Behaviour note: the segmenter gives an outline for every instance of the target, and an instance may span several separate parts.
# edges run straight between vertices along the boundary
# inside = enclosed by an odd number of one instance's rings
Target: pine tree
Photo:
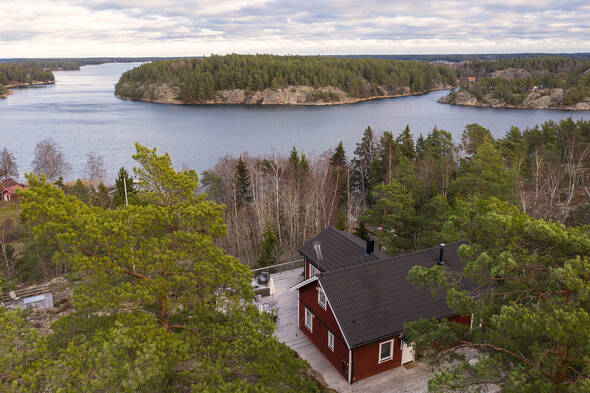
[[[247,166],[243,160],[241,155],[236,165],[235,174],[236,202],[237,206],[240,207],[252,201],[250,186],[250,179]]]

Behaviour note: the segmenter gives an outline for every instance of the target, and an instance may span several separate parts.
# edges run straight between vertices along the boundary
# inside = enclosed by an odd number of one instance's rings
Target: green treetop
[[[446,296],[447,304],[459,315],[473,316],[472,328],[445,321],[423,320],[405,325],[405,334],[415,342],[417,352],[433,362],[455,360],[449,368],[438,372],[429,383],[429,392],[457,392],[476,391],[487,384],[499,385],[503,392],[543,393],[556,392],[590,392],[590,367],[587,360],[590,356],[590,281],[590,240],[588,228],[565,228],[562,224],[533,219],[518,211],[518,208],[496,199],[486,200],[473,199],[462,203],[451,213],[441,233],[449,240],[463,239],[471,241],[459,248],[459,255],[465,266],[462,272],[455,273],[442,266],[427,268],[416,266],[410,270],[409,277],[416,285],[429,287],[436,293]],[[461,348],[477,349],[477,359],[469,362]]]

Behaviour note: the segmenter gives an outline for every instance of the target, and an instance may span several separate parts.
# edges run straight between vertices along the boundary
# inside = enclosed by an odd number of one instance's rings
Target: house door
[[[402,365],[409,362],[413,362],[414,360],[414,352],[413,347],[412,345],[408,345],[403,341],[401,341],[402,352],[401,363]]]

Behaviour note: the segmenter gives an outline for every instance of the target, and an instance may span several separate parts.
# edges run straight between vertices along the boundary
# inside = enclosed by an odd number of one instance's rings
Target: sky
[[[361,0],[45,0],[0,0],[0,58],[30,57],[198,56],[212,54],[241,53],[308,54],[417,54],[547,52],[590,52],[590,0],[470,0],[431,1],[417,0],[395,1]]]

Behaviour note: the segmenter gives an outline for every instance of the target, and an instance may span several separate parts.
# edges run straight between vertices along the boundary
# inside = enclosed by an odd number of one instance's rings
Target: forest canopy
[[[0,85],[4,85],[29,84],[35,82],[54,82],[54,77],[52,72],[43,68],[41,65],[35,64],[5,63],[0,63]]]
[[[342,58],[318,56],[236,55],[232,54],[224,56],[213,55],[208,57],[178,60],[157,61],[140,66],[124,73],[116,86],[115,92],[118,96],[135,99],[142,95],[145,88],[151,84],[165,83],[180,89],[179,99],[186,102],[213,99],[216,91],[228,89],[242,89],[248,91],[261,91],[268,88],[276,89],[296,85],[319,87],[329,86],[341,89],[353,98],[363,98],[380,95],[385,91],[391,94],[408,87],[412,93],[423,92],[436,87],[453,84],[457,78],[448,67],[431,63],[363,58]]]
[[[521,105],[532,91],[539,89],[563,89],[564,93],[560,105],[572,105],[590,98],[590,60],[559,57],[538,57],[536,58],[520,58],[502,59],[495,61],[475,61],[463,63],[462,65],[453,67],[460,78],[475,77],[475,81],[471,83],[463,83],[458,91],[467,91],[481,102],[488,93],[494,98],[505,102],[510,105]]]

